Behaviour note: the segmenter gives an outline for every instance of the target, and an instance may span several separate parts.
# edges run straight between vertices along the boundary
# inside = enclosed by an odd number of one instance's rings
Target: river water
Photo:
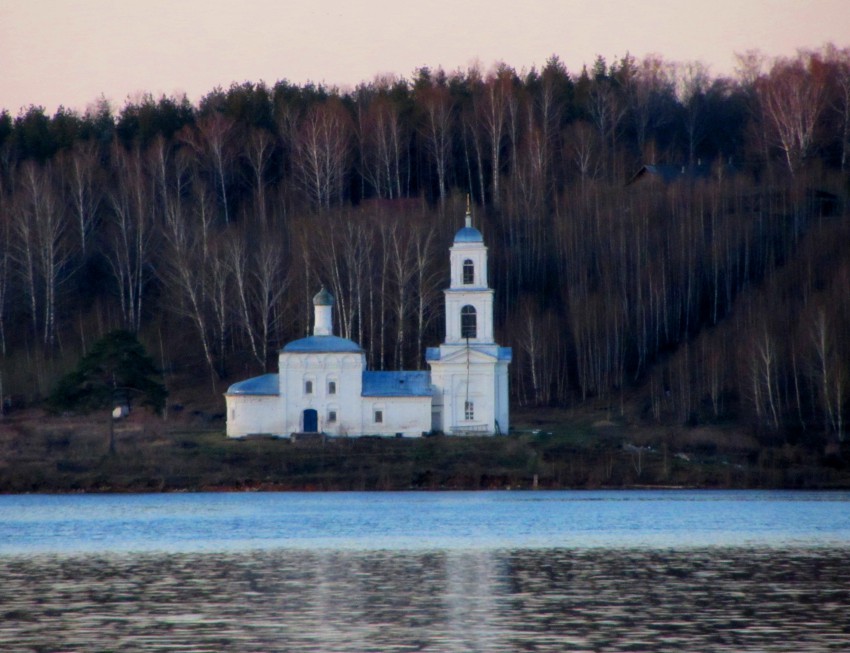
[[[850,651],[850,492],[617,492],[339,493],[321,494],[273,493],[35,496],[0,496],[0,650],[21,651],[637,651]]]

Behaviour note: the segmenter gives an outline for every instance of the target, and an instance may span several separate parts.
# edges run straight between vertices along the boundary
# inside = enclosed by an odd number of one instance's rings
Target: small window
[[[313,382],[309,380],[305,382],[305,391],[304,389],[305,394],[312,394],[313,392]]]
[[[474,420],[474,403],[470,401],[465,401],[465,420]]]
[[[336,382],[334,381],[329,381],[328,384],[328,394],[331,395],[335,395],[336,393]]]
[[[328,413],[328,420],[327,418],[328,423],[335,423],[337,419],[337,415],[336,410],[329,410]]]
[[[463,264],[463,268],[462,283],[465,285],[470,285],[474,283],[474,264],[472,260],[466,259]]]
[[[377,423],[382,423],[383,421],[383,411],[381,410],[375,410],[374,413],[374,422]]]
[[[461,338],[477,338],[477,319],[475,307],[467,305],[461,308]]]

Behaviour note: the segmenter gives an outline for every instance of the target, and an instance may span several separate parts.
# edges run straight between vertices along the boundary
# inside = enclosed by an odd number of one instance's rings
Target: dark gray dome
[[[334,302],[333,296],[323,286],[319,292],[314,296],[313,300],[314,306],[332,306]]]

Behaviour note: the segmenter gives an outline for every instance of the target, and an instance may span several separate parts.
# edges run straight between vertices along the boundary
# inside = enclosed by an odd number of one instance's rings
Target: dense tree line
[[[82,115],[62,108],[49,117],[40,106],[0,117],[0,394],[28,402],[42,399],[99,336],[119,327],[141,336],[164,369],[184,384],[204,369],[210,393],[222,391],[228,379],[274,369],[277,346],[310,330],[311,296],[324,283],[337,297],[337,332],[362,343],[374,368],[423,367],[422,348],[442,340],[442,288],[447,285],[446,253],[468,194],[490,250],[499,339],[515,349],[511,392],[524,404],[572,405],[593,400],[614,409],[636,399],[647,419],[689,422],[745,420],[764,433],[843,435],[850,402],[850,236],[846,215],[850,137],[850,50],[831,47],[772,62],[748,52],[735,79],[711,77],[703,66],[629,57],[570,73],[555,56],[541,70],[517,71],[509,66],[451,72],[421,68],[409,79],[382,77],[348,91],[313,85],[245,83],[211,91],[196,107],[183,98],[141,96],[115,112],[102,100]]]

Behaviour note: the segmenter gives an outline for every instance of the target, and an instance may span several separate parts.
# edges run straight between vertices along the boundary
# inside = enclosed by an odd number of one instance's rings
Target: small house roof
[[[645,177],[650,178],[657,179],[665,183],[671,183],[683,179],[691,181],[695,181],[710,178],[713,168],[709,165],[701,162],[694,164],[680,164],[676,165],[664,164],[647,164],[642,166],[631,178],[626,184],[628,186],[633,184]]]
[[[426,371],[364,371],[362,378],[362,396],[374,396],[397,397],[403,396],[430,397],[432,393],[430,380],[430,372]]]

